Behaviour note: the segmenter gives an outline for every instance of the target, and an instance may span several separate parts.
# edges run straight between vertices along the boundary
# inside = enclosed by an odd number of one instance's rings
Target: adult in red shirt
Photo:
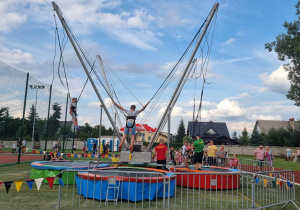
[[[168,149],[166,145],[164,145],[164,141],[165,140],[161,139],[159,140],[160,144],[155,147],[155,151],[153,156],[154,158],[156,154],[157,156],[157,164],[166,164],[166,158],[168,154]]]

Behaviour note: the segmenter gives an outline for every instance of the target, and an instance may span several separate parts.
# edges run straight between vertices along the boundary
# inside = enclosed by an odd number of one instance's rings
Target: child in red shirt
[[[166,158],[168,154],[168,149],[166,145],[164,145],[164,140],[162,139],[160,139],[160,144],[155,147],[155,151],[153,155],[154,158],[156,154],[157,156],[157,164],[166,164]]]
[[[239,159],[238,161],[237,156],[235,153],[233,156],[232,164],[232,168],[237,169],[238,167]]]

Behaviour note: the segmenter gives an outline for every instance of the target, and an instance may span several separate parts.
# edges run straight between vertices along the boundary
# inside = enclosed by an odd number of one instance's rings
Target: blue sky
[[[212,84],[205,86],[202,113],[202,121],[226,122],[231,134],[235,129],[239,134],[245,126],[251,133],[256,119],[266,119],[287,120],[292,117],[299,120],[299,111],[286,96],[289,86],[289,82],[281,65],[285,63],[278,61],[275,53],[270,53],[264,49],[264,43],[273,41],[278,34],[285,32],[282,23],[296,19],[295,8],[296,0],[250,0],[240,0],[238,1],[220,1],[219,8],[208,69],[207,81]],[[98,53],[109,66],[131,90],[141,103],[146,103],[150,99],[190,42],[214,4],[214,1],[135,1],[75,0],[61,1],[55,1],[63,12],[66,18],[93,59]],[[8,1],[0,0],[0,60],[30,74],[44,83],[49,84],[52,78],[52,62],[54,54],[54,21],[51,1],[43,0],[20,0]],[[64,53],[64,57],[72,96],[78,96],[83,86],[86,76],[69,42]],[[180,118],[184,119],[185,123],[192,119],[194,92],[194,81],[190,80],[184,89],[172,114],[172,132],[175,132]],[[99,109],[99,102],[89,83],[78,106],[80,124],[88,122],[94,125],[98,123]],[[125,89],[115,77],[111,75],[114,85],[124,100],[125,107],[133,103],[138,104],[131,94]],[[147,122],[150,126],[155,127],[166,102],[161,100]],[[60,83],[55,72],[54,87],[63,92],[67,91]],[[199,100],[202,83],[201,78],[197,82],[196,100]],[[104,124],[109,126],[109,121],[105,117]],[[143,119],[149,110],[138,118]],[[58,21],[60,33],[62,38],[61,25]]]

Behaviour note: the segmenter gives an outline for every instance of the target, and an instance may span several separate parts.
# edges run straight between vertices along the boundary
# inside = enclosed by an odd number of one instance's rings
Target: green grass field
[[[221,191],[212,191],[212,193],[206,190],[194,191],[192,189],[177,187],[176,190],[176,197],[170,198],[170,202],[169,204],[171,209],[182,209],[198,209],[210,206],[214,209],[226,206],[235,209],[245,208],[251,204],[251,200],[250,198],[251,192],[239,190],[231,190],[227,192],[222,192],[224,197],[221,200],[220,195]],[[48,184],[42,184],[40,191],[37,191],[35,183],[33,186],[32,190],[30,191],[25,181],[22,186],[20,192],[17,192],[14,183],[7,195],[4,184],[1,185],[0,190],[0,203],[1,209],[47,209],[51,209],[57,205],[58,201],[58,186],[54,185],[52,191]],[[162,209],[163,205],[163,199],[158,199],[157,201],[131,202],[124,201],[115,208],[113,202],[109,202],[109,206],[105,206],[103,201],[99,202],[98,200],[86,199],[77,194],[76,186],[74,186],[75,192],[73,189],[73,185],[68,185],[68,187],[62,187],[61,198],[61,206],[64,210],[66,204],[66,209],[71,209],[73,204],[76,210],[80,205],[81,209],[86,207],[90,208],[94,207],[100,209],[142,209],[143,205],[145,209],[155,209]],[[23,164],[1,167],[0,168],[0,181],[11,181],[24,180],[27,173],[30,169],[30,163],[25,163]],[[296,187],[296,204],[300,207],[300,187]],[[290,164],[290,166],[297,163],[278,161],[278,165]],[[286,209],[297,209],[290,204]],[[270,209],[280,209],[281,206],[271,207]],[[75,197],[72,201],[73,191]],[[227,195],[228,199],[224,199]],[[167,201],[165,205],[169,205]],[[66,200],[66,195],[68,196]]]

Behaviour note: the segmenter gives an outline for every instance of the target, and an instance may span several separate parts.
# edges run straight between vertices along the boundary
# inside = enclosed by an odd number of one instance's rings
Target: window
[[[142,136],[140,132],[139,135],[140,138]]]
[[[148,141],[151,141],[151,137],[148,137]]]
[[[207,130],[205,134],[208,135],[216,135],[217,134],[211,127],[208,131]]]

